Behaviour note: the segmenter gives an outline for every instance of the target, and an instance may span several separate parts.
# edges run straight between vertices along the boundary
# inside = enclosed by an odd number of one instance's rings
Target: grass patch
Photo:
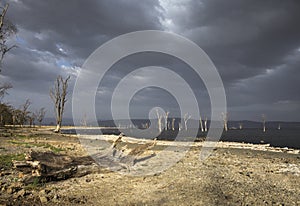
[[[45,186],[45,182],[39,177],[34,177],[33,181],[25,186],[24,189],[27,190],[40,190],[40,188]]]
[[[62,152],[60,151],[65,151],[65,149],[59,148],[47,143],[34,143],[24,142],[16,141],[13,140],[9,142],[13,144],[21,145],[27,148],[40,147],[45,148],[49,148],[52,152],[57,153]]]
[[[20,139],[28,139],[29,137],[25,135],[18,134],[14,136],[17,138]]]
[[[0,169],[11,169],[12,167],[12,160],[22,161],[25,160],[25,155],[23,154],[11,154],[7,155],[0,155]]]
[[[59,148],[49,144],[44,144],[43,148],[44,146],[44,148],[48,148],[55,153],[58,153],[62,151],[65,151],[65,149]]]

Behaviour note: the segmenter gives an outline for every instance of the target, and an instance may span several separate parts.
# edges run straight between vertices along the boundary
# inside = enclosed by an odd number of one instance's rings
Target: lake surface
[[[241,130],[237,129],[231,129],[226,132],[224,131],[221,137],[220,141],[241,142],[259,144],[269,144],[275,147],[284,147],[300,149],[300,128],[288,128],[279,130],[274,128],[268,130],[264,133],[261,129],[255,128],[245,128]],[[160,140],[168,140],[173,141],[178,133],[178,131],[164,131],[160,134],[158,134],[158,130],[147,132],[146,135],[137,130],[133,129],[125,129],[121,131],[127,136],[139,138],[147,138],[152,139],[156,137]],[[116,128],[110,129],[78,129],[62,130],[62,133],[71,134],[91,135],[108,134],[112,134],[119,135],[120,131]],[[182,141],[188,140],[191,138],[188,138],[190,133],[195,132],[191,129],[187,131],[184,131],[183,137],[181,137]],[[198,131],[196,141],[201,141],[205,138],[207,133]]]

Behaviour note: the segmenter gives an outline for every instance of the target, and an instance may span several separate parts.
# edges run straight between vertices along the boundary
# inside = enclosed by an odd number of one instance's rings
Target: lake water
[[[279,129],[270,129],[263,133],[261,129],[253,128],[246,128],[241,130],[237,129],[233,129],[223,133],[220,140],[223,141],[237,142],[241,142],[259,144],[269,144],[275,147],[284,147],[300,149],[300,128],[292,128],[277,130]],[[139,131],[132,129],[126,129],[122,131],[128,136],[139,138],[154,138],[156,137],[160,140],[174,140],[178,132],[179,131],[163,131],[159,136],[157,130],[148,132],[147,135],[143,134],[142,136]],[[80,129],[75,131],[73,128],[69,130],[63,130],[62,133],[73,134],[91,135],[108,134],[112,134],[119,135],[120,131],[117,129]],[[202,141],[206,136],[206,134],[199,131],[196,140],[197,141]],[[189,133],[193,132],[191,128],[188,132],[184,132],[182,140],[187,140],[190,138],[183,138],[185,137],[189,137]]]

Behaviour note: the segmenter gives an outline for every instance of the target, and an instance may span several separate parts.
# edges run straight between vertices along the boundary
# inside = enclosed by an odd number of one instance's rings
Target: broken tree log
[[[25,161],[13,161],[13,167],[24,174],[24,183],[31,183],[37,179],[41,182],[57,181],[75,177],[81,177],[89,174],[98,172],[103,171],[93,160],[91,157],[81,157],[75,158],[64,155],[56,154],[52,152],[41,152],[31,151],[25,155]]]

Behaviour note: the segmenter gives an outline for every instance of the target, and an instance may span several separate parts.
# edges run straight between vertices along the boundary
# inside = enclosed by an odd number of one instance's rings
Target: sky
[[[83,64],[93,51],[106,42],[120,35],[130,32],[145,30],[157,30],[175,33],[192,41],[202,48],[210,58],[219,72],[225,88],[229,115],[230,120],[250,120],[261,121],[261,117],[264,113],[268,120],[293,121],[300,121],[300,29],[299,25],[300,13],[300,0],[268,0],[264,1],[256,0],[143,0],[118,0],[114,1],[108,0],[70,0],[60,1],[12,0],[0,2],[10,4],[6,17],[17,26],[19,32],[8,42],[18,46],[5,56],[3,69],[0,75],[0,82],[9,82],[14,86],[4,100],[18,108],[28,98],[32,101],[31,110],[36,110],[42,107],[46,108],[48,117],[54,117],[53,105],[49,96],[49,91],[58,75],[66,76],[71,75],[69,87],[68,101],[66,105],[65,117],[72,118],[72,91],[77,77],[81,72]],[[164,54],[144,52],[126,57],[112,66],[99,86],[96,98],[96,110],[98,119],[111,119],[110,106],[112,94],[118,82],[130,72],[137,68],[156,65],[171,68],[186,80],[192,88],[198,101],[201,114],[210,117],[210,104],[209,95],[201,79],[197,78],[184,62],[174,57]],[[139,91],[132,100],[130,111],[133,118],[143,118],[147,116],[151,108],[158,106],[170,111],[175,117],[178,111],[178,105],[175,98],[169,93],[158,88],[146,88]],[[138,81],[152,81],[153,76],[144,71]]]

